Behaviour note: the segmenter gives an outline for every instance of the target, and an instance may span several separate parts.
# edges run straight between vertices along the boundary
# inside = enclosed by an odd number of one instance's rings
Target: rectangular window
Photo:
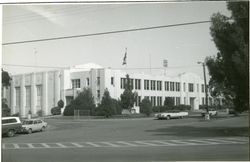
[[[156,85],[156,81],[152,80],[151,81],[151,90],[155,90],[156,88],[154,87],[156,87],[155,83]]]
[[[169,91],[169,81],[166,82],[166,86],[165,90]]]
[[[141,87],[141,79],[138,79],[138,88],[140,91]]]
[[[180,97],[176,97],[176,105],[180,105]]]
[[[183,90],[185,93],[186,89],[186,83],[183,83]]]
[[[199,84],[197,84],[197,92],[199,92]]]
[[[100,90],[97,90],[97,98],[100,99]]]
[[[161,91],[162,89],[162,81],[157,81],[157,90]]]
[[[111,77],[111,85],[114,85],[114,77]]]
[[[186,97],[184,97],[184,105],[188,104],[186,102]]]
[[[141,96],[136,96],[136,99],[135,106],[139,106],[141,101]]]
[[[178,91],[179,93],[180,89],[180,83],[178,81],[176,84],[177,88],[176,86],[176,91]]]
[[[26,91],[26,106],[27,108],[31,108],[31,87],[29,86],[27,86],[25,87]]]
[[[174,91],[174,82],[170,82],[170,91]]]
[[[188,85],[189,92],[194,92],[194,84],[190,83]]]
[[[159,96],[157,98],[157,106],[162,106],[162,98],[163,97]]]
[[[41,107],[42,105],[42,85],[38,85],[36,86],[37,90],[37,106]]]
[[[72,86],[73,90],[75,88],[80,88],[80,79],[73,79],[71,80],[72,82]]]
[[[149,90],[149,80],[144,80],[144,88],[145,90]]]
[[[206,98],[202,97],[202,105],[205,105],[205,99]]]
[[[204,84],[200,85],[202,86],[202,91],[204,94],[205,88]]]
[[[100,83],[100,77],[97,77],[97,84],[99,87]]]
[[[17,87],[15,88],[16,94],[16,107],[20,108],[21,105],[20,100],[21,102],[20,88],[21,87]]]
[[[121,78],[121,89],[125,89],[125,83],[126,85],[125,81],[126,83],[126,78]]]
[[[134,89],[134,79],[130,79],[130,85],[131,89]]]
[[[90,81],[89,78],[86,78],[86,86],[89,86],[90,85]]]

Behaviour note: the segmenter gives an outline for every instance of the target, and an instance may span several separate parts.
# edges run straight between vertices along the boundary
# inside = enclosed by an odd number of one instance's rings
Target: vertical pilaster
[[[15,105],[16,101],[16,94],[14,82],[14,77],[11,81],[11,106],[10,104],[11,110],[11,114],[14,114],[18,112],[16,109],[16,103]]]
[[[36,77],[35,73],[32,73],[31,78],[31,110],[32,114],[36,114],[37,110],[36,108],[37,104],[37,97],[36,82]]]
[[[56,71],[55,74],[55,101],[54,102],[56,106],[57,104],[57,103],[60,99],[60,76],[61,78],[60,74],[61,76],[60,71]]]
[[[48,111],[47,96],[47,76],[48,76],[47,72],[43,72],[43,76],[42,87],[42,107],[43,115],[48,115]]]
[[[20,94],[21,92],[20,97],[21,101],[20,102],[20,113],[22,117],[24,117],[28,114],[25,114],[26,99],[25,84],[25,75],[22,75],[21,77],[21,81],[20,92],[21,90]]]

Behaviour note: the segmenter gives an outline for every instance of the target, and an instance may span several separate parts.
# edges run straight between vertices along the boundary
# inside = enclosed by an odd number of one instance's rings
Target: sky
[[[193,72],[202,76],[202,67],[196,63],[203,60],[208,56],[212,56],[216,55],[217,51],[209,31],[210,23],[180,26],[140,31],[111,34],[49,41],[7,45],[2,45],[2,59],[3,69],[8,71],[11,74],[27,73],[35,71],[45,71],[54,69],[52,68],[35,68],[35,66],[61,67],[67,67],[80,64],[95,63],[105,67],[109,67],[117,69],[126,69],[135,72],[140,72],[162,74],[164,70],[154,70],[154,68],[159,68],[163,67],[163,59],[168,60],[168,67],[166,71],[168,75],[173,75],[184,72]],[[44,5],[45,4],[35,5],[3,5],[2,39],[2,43],[67,36],[88,34],[113,31],[156,26],[167,25],[210,20],[211,14],[219,12],[230,17],[230,12],[227,10],[226,3],[222,1],[218,2],[213,1],[190,2],[146,3],[124,3],[120,4],[116,3],[106,4],[101,3],[95,4],[60,4],[60,3]],[[125,48],[127,48],[127,66],[122,66],[123,59],[125,52]],[[11,65],[19,65],[34,66],[34,67],[10,66]]]

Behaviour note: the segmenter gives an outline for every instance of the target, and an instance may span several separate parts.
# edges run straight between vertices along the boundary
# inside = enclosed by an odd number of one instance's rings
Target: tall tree
[[[148,98],[144,98],[140,104],[140,112],[146,114],[147,116],[151,116],[150,115],[152,112],[152,105],[149,99]]]
[[[2,87],[6,87],[10,86],[11,77],[10,77],[8,72],[3,70],[2,68]]]
[[[95,107],[94,98],[93,98],[91,90],[88,88],[86,88],[82,91],[84,92],[79,93],[77,97],[71,102],[71,107],[72,107],[76,110],[89,110],[90,112],[90,114],[92,114],[94,109],[95,109]]]
[[[230,17],[225,16],[219,13],[213,14],[211,18],[212,22],[210,29],[211,35],[216,46],[219,52],[218,52],[216,57],[207,57],[206,62],[211,78],[209,83],[210,91],[213,96],[224,96],[226,100],[233,103],[235,111],[241,112],[248,109],[248,93],[249,89],[248,72],[248,60],[249,38],[249,1],[244,1],[238,2],[234,1],[227,3],[227,8],[231,10],[232,16]]]
[[[100,115],[103,115],[108,118],[109,117],[113,115],[115,110],[115,109],[112,98],[111,98],[108,90],[106,89],[104,92],[104,94],[102,98],[101,105],[100,103],[98,110],[99,108]]]
[[[130,80],[128,73],[126,76],[125,87],[125,89],[123,93],[122,93],[120,97],[121,99],[121,106],[124,110],[125,109],[131,110],[136,100],[137,93],[135,91],[133,94],[132,89],[131,78]]]

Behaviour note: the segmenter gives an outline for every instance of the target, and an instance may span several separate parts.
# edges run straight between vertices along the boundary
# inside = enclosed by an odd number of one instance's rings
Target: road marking
[[[73,145],[77,147],[84,147],[84,146],[77,143],[70,143]]]
[[[29,143],[27,144],[29,148],[34,148],[33,144]]]
[[[159,143],[165,146],[165,145],[170,146],[177,146],[177,144],[170,143],[166,141],[154,140],[154,142]]]
[[[50,148],[50,146],[49,145],[45,143],[42,143],[40,144],[46,148]]]
[[[2,149],[8,150],[9,149],[34,149],[55,148],[81,148],[86,147],[84,148],[95,147],[142,147],[153,146],[157,147],[166,146],[188,146],[193,145],[191,146],[198,145],[208,145],[229,144],[243,144],[248,143],[248,141],[244,139],[236,138],[209,138],[205,139],[193,139],[171,140],[151,140],[129,141],[111,141],[89,142],[72,142],[66,143],[68,142],[56,143],[2,143]],[[39,146],[36,145],[41,145]]]
[[[129,143],[130,142],[120,141],[115,142],[118,143],[125,144],[125,145],[134,147],[137,146],[137,145]]]
[[[180,144],[183,145],[183,144],[186,145],[197,145],[194,143],[192,143],[179,140],[168,140],[175,143],[178,145]]]
[[[99,143],[105,144],[109,146],[116,147],[121,147],[119,145],[113,144],[110,142],[101,142]]]
[[[203,144],[207,145],[207,144],[211,145],[218,144],[218,142],[205,141],[205,139],[200,139],[202,140],[187,140],[190,141],[196,142],[200,143],[196,145],[202,145]]]
[[[15,149],[19,149],[20,148],[18,144],[13,144],[14,148]]]
[[[132,142],[145,145],[152,146],[159,146],[159,145],[151,143],[147,141],[134,141]]]
[[[56,143],[56,145],[60,146],[61,148],[65,148],[68,147],[60,143]]]
[[[92,142],[85,142],[85,143],[94,147],[101,147],[101,146]]]

